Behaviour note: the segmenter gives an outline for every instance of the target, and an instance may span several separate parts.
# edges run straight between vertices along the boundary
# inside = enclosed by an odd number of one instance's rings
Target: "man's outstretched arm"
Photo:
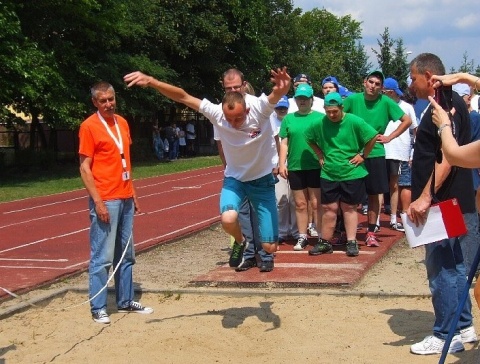
[[[156,90],[166,97],[172,100],[183,104],[195,110],[195,111],[199,111],[201,100],[188,94],[186,91],[181,88],[162,82],[152,77],[142,73],[142,72],[137,71],[131,73],[124,76],[124,80],[127,84],[128,88],[137,85],[137,86],[154,88]]]

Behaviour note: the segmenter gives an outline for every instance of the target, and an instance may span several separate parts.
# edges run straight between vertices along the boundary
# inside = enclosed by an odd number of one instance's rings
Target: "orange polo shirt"
[[[81,123],[79,133],[79,154],[92,158],[92,163],[91,168],[97,190],[103,200],[121,199],[133,197],[133,189],[131,172],[130,151],[131,138],[128,123],[123,117],[115,114],[116,118],[122,138],[122,142],[127,166],[127,170],[130,174],[130,179],[123,182],[122,175],[123,171],[121,155],[117,146],[96,113]],[[114,123],[107,123],[114,136],[118,139],[118,134]]]

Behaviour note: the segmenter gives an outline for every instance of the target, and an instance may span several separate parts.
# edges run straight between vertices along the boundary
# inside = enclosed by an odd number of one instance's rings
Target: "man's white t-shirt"
[[[313,99],[312,110],[320,112],[324,114],[325,114],[324,104],[324,100],[318,97],[314,96]],[[298,111],[298,107],[295,101],[295,98],[289,98],[289,104],[288,113],[292,113]]]
[[[275,143],[273,142],[273,132],[270,121],[270,116],[272,113],[275,105],[269,103],[267,96],[263,93],[259,98],[246,94],[246,99],[249,110],[246,120],[240,129],[236,129],[231,126],[225,118],[223,112],[221,104],[214,104],[206,99],[201,100],[199,111],[213,123],[216,140],[221,140],[227,166],[223,174],[227,177],[232,177],[243,182],[254,180],[269,174],[276,165],[274,158],[277,154]]]
[[[479,95],[474,95],[471,99],[471,105],[472,109],[478,112],[479,110]]]
[[[411,150],[411,146],[412,148],[410,131],[418,127],[418,123],[413,106],[406,102],[401,99],[398,104],[403,111],[411,118],[412,122],[409,129],[405,130],[402,134],[388,143],[384,144],[385,150],[385,159],[389,159],[405,161],[409,161],[410,157]],[[399,127],[402,122],[399,120],[395,121],[390,121],[386,128],[384,135],[388,136],[395,130]]]

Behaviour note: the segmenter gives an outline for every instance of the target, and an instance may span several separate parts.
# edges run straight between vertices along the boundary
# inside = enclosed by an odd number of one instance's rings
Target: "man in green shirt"
[[[359,252],[356,236],[358,220],[356,208],[365,194],[365,178],[368,174],[364,161],[374,147],[378,133],[373,127],[369,125],[362,119],[354,115],[345,113],[343,109],[343,100],[339,93],[333,92],[325,96],[324,104],[326,115],[321,120],[314,123],[305,131],[306,141],[317,155],[322,165],[320,179],[322,211],[323,209],[321,238],[317,245],[309,251],[309,255],[318,255],[332,252],[333,248],[329,240],[333,237],[339,206],[343,214],[347,236],[346,255],[351,256],[357,256]]]
[[[377,131],[378,135],[376,142],[369,156],[365,161],[365,165],[369,173],[365,181],[368,198],[368,229],[365,244],[369,246],[375,247],[379,246],[375,233],[377,225],[377,221],[380,210],[380,194],[389,193],[389,188],[385,157],[385,152],[383,144],[387,143],[400,135],[409,128],[412,122],[410,118],[395,102],[385,95],[381,94],[384,78],[382,71],[373,71],[367,75],[364,81],[364,92],[360,93],[356,93],[344,99],[344,111],[358,116],[363,119]],[[400,120],[402,123],[394,132],[387,136],[383,135],[390,120]]]

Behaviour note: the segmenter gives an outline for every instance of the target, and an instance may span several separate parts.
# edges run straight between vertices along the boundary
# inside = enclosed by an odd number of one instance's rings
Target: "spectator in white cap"
[[[397,221],[397,214],[399,203],[403,210],[407,209],[411,202],[411,174],[410,165],[414,138],[418,124],[413,106],[402,100],[403,93],[399,86],[397,81],[393,78],[385,78],[383,88],[383,93],[397,103],[400,108],[412,119],[412,125],[396,138],[384,145],[385,149],[385,156],[390,189],[389,198],[385,197],[385,213],[390,215],[390,227],[395,230],[400,231],[404,231],[402,224]],[[390,120],[384,134],[389,135],[401,125],[401,121],[397,120]]]

